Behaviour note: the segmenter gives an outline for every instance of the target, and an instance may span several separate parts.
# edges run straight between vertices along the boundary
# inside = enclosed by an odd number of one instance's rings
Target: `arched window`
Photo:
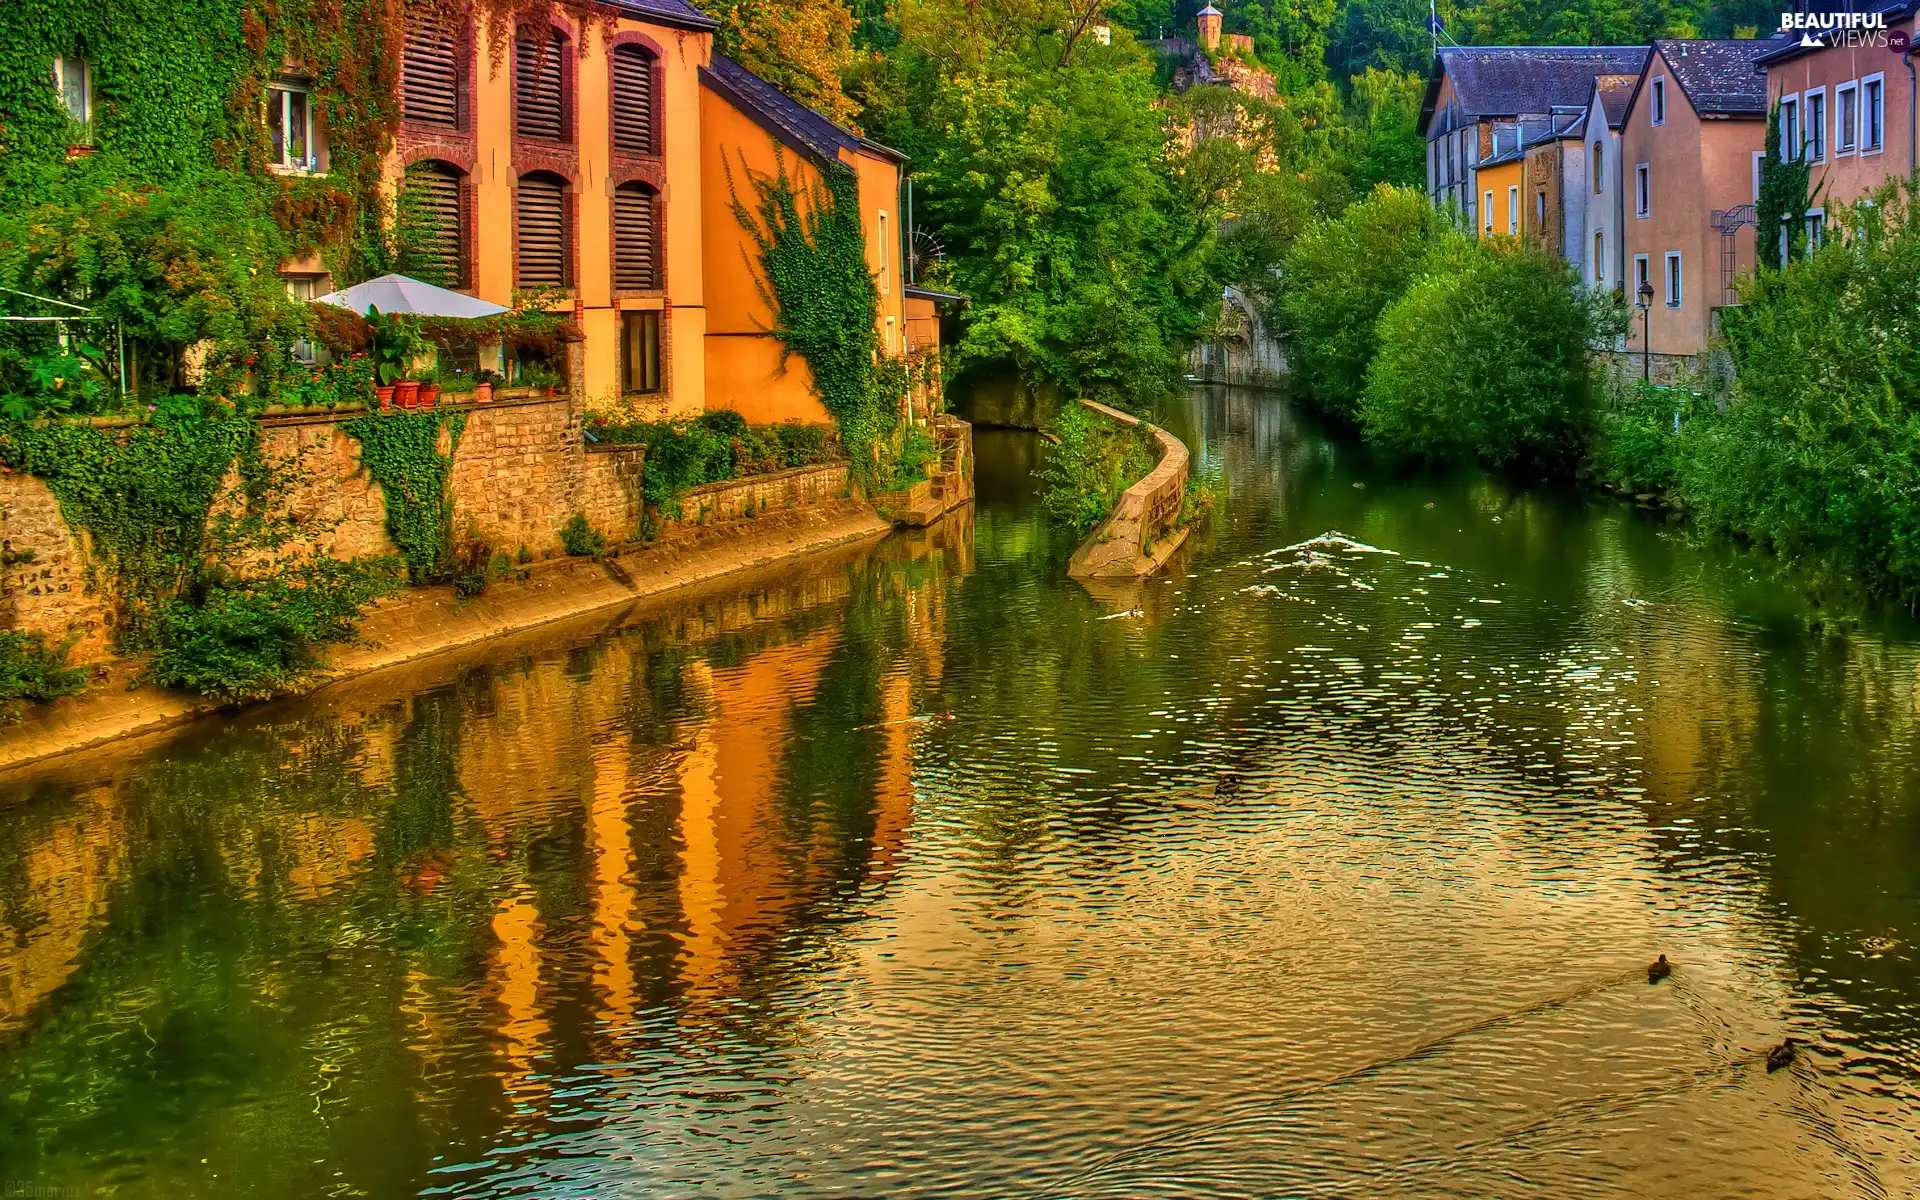
[[[408,16],[402,56],[402,113],[405,121],[459,130],[467,128],[463,102],[465,70],[458,32],[452,22],[431,10],[413,10]]]
[[[522,26],[516,31],[514,70],[514,132],[516,137],[559,142],[568,140],[569,134],[565,97],[566,78],[565,61],[566,39],[557,31]]]
[[[658,236],[658,198],[652,189],[641,183],[626,183],[615,189],[613,207],[613,248],[614,288],[620,291],[656,289],[660,287]]]
[[[1593,144],[1592,150],[1593,176],[1593,191],[1596,195],[1604,193],[1604,147],[1603,142],[1596,140]]]
[[[466,216],[464,198],[464,177],[458,168],[444,162],[426,161],[408,167],[405,180],[407,216],[416,222],[419,232],[418,255],[431,274],[439,276],[426,281],[450,288],[466,287],[469,282],[466,269]]]
[[[659,153],[656,132],[656,110],[657,88],[654,56],[642,46],[622,44],[615,47],[611,56],[610,98],[613,147],[616,153],[635,155],[653,155]]]
[[[570,286],[570,232],[567,217],[567,183],[556,177],[542,172],[520,176],[516,193],[516,283],[525,286]]]

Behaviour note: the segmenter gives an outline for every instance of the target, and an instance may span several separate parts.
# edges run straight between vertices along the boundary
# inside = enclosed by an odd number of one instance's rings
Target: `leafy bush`
[[[928,478],[927,464],[938,458],[938,446],[928,432],[916,425],[906,430],[889,485],[890,490],[909,487]]]
[[[398,586],[389,562],[378,560],[347,562],[319,558],[272,576],[253,579],[209,576],[190,594],[166,603],[159,614],[150,676],[159,685],[186,689],[227,702],[262,699],[303,689],[320,661],[317,647],[351,639],[355,622],[368,603]]]
[[[580,557],[597,557],[605,551],[607,544],[605,535],[594,529],[583,514],[576,513],[559,531],[562,544],[567,554]]]
[[[1781,272],[1763,270],[1742,288],[1742,305],[1723,312],[1727,343],[1737,373],[1728,412],[1692,421],[1683,429],[1676,452],[1678,491],[1706,528],[1721,530],[1819,566],[1838,582],[1910,601],[1920,594],[1920,362],[1912,351],[1920,342],[1920,238],[1913,185],[1903,182],[1847,215],[1845,238],[1836,237]]]
[[[76,693],[84,686],[87,676],[86,669],[65,666],[67,646],[49,648],[40,634],[20,631],[0,632],[0,724],[10,724],[22,718],[21,701],[46,701]]]
[[[1712,418],[1712,404],[1690,389],[1636,383],[1620,390],[1599,410],[1589,458],[1598,481],[1634,494],[1671,492],[1678,483],[1680,434],[1685,425],[1698,417]]]
[[[1300,395],[1324,411],[1352,416],[1364,389],[1366,371],[1377,350],[1376,324],[1381,314],[1403,294],[1441,230],[1443,220],[1420,191],[1381,185],[1338,217],[1314,223],[1295,240],[1286,257],[1281,285],[1280,322],[1290,345],[1292,373]]]
[[[649,422],[602,415],[593,420],[594,435],[607,443],[645,445],[643,492],[647,504],[672,512],[680,499],[693,486],[833,460],[838,450],[828,426],[792,423],[760,427],[749,426],[738,412],[717,408],[688,421]]]
[[[1077,404],[1070,404],[1061,411],[1052,429],[1060,444],[1049,449],[1044,464],[1037,473],[1049,485],[1043,501],[1050,516],[1070,526],[1077,535],[1084,535],[1108,515],[1121,493],[1153,468],[1154,460],[1145,426],[1125,426]]]
[[[1522,461],[1565,463],[1577,453],[1588,422],[1595,373],[1587,350],[1598,320],[1593,301],[1565,262],[1546,252],[1509,241],[1475,242],[1452,236],[1435,248],[1407,293],[1381,315],[1378,326],[1379,352],[1368,368],[1359,416],[1368,438],[1400,451],[1437,459],[1473,457],[1497,466]]]

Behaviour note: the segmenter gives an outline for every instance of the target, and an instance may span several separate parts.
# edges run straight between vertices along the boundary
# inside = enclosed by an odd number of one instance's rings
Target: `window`
[[[311,302],[325,292],[324,282],[327,277],[322,275],[303,274],[282,276],[289,296],[296,301]],[[303,338],[294,342],[290,349],[293,360],[309,365],[317,363],[319,356],[318,349],[312,341]]]
[[[1824,231],[1824,210],[1817,209],[1809,212],[1805,220],[1805,248],[1809,254],[1822,244]]]
[[[542,174],[531,174],[520,177],[515,193],[516,239],[516,284],[528,286],[570,286],[570,245],[566,206],[566,184],[555,177]]]
[[[1600,141],[1594,141],[1592,148],[1592,190],[1595,195],[1603,194],[1604,189],[1604,144]]]
[[[890,266],[894,255],[888,232],[889,227],[888,215],[884,210],[877,213],[877,244],[881,261],[880,269],[878,273],[878,291],[882,294],[890,294]]]
[[[627,393],[650,393],[661,391],[661,312],[657,310],[621,311],[621,370],[622,390]]]
[[[1544,230],[1546,225],[1546,191],[1537,191],[1535,209],[1535,230]]]
[[[1511,184],[1508,189],[1507,222],[1507,234],[1512,235],[1519,233],[1519,187]]]
[[[1643,289],[1649,285],[1650,275],[1649,259],[1646,254],[1635,255],[1634,262],[1634,302],[1638,303]]]
[[[1857,147],[1859,117],[1858,90],[1857,84],[1851,82],[1835,86],[1835,153],[1839,155],[1852,154]]]
[[[885,318],[884,347],[887,354],[894,354],[896,347],[896,318],[890,315]]]
[[[1797,97],[1782,97],[1779,103],[1779,122],[1781,138],[1781,161],[1794,161],[1803,154],[1798,101]]]
[[[1650,165],[1646,163],[1636,165],[1635,178],[1635,209],[1637,218],[1647,218],[1650,213]]]
[[[61,56],[54,59],[54,76],[61,103],[73,120],[85,123],[91,120],[91,90],[90,72],[84,60],[75,56]]]
[[[452,25],[431,9],[411,10],[405,31],[402,55],[402,116],[408,122],[458,129],[465,127],[462,99],[463,74],[459,40]]]
[[[515,44],[513,109],[515,137],[559,142],[568,139],[565,101],[564,40],[558,33],[522,26],[516,31]]]
[[[271,136],[273,165],[304,172],[318,169],[317,157],[313,154],[312,117],[309,95],[304,86],[288,82],[278,82],[269,87],[267,120]]]
[[[1884,97],[1883,78],[1877,75],[1861,80],[1861,108],[1859,150],[1863,153],[1877,152],[1883,149],[1884,123]]]
[[[614,287],[620,291],[651,290],[662,287],[658,270],[658,214],[656,194],[644,184],[628,183],[615,189],[613,211],[614,237]]]
[[[1807,92],[1804,98],[1807,150],[1810,161],[1817,163],[1825,163],[1827,156],[1826,111],[1826,96],[1823,89]]]
[[[405,183],[410,210],[416,215],[422,227],[420,255],[433,270],[434,277],[425,281],[450,288],[467,286],[465,267],[465,218],[463,198],[463,177],[459,169],[443,162],[421,162],[407,168]]]
[[[1664,125],[1666,117],[1665,81],[1663,77],[1657,77],[1652,81],[1651,104],[1651,123],[1655,126]]]
[[[1483,212],[1484,216],[1484,230],[1486,235],[1491,236],[1493,232],[1493,193],[1490,189],[1484,192]]]
[[[1602,232],[1595,232],[1593,239],[1591,274],[1592,280],[1596,287],[1603,287],[1606,282],[1606,276],[1604,250],[1604,238]]]
[[[1760,197],[1761,185],[1761,174],[1762,164],[1765,158],[1765,151],[1753,151],[1752,156],[1752,200],[1756,205]]]
[[[656,93],[654,56],[638,45],[623,44],[614,48],[611,58],[611,118],[614,150],[618,153],[634,155],[652,155],[658,153],[655,126]]]
[[[1677,308],[1681,306],[1683,297],[1682,262],[1680,252],[1668,252],[1665,257],[1666,279],[1666,305],[1670,308]]]

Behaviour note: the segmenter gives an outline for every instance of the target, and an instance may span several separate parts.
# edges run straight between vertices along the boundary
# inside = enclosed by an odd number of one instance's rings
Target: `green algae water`
[[[1316,429],[1272,396],[1200,392],[1162,417],[1230,487],[1213,523],[1138,593],[1091,594],[1064,574],[1071,544],[1037,515],[1032,436],[981,430],[978,507],[935,527],[656,607],[613,612],[0,780],[0,1177],[15,1194],[74,1196],[1920,1196],[1920,639],[1907,624],[1825,633],[1756,560],[1690,547],[1669,524],[1630,508],[1473,475],[1408,474]],[[1808,1043],[1791,1068],[1769,1074],[1761,1055],[1788,1033]],[[1676,974],[1649,987],[1644,965],[1663,952]]]

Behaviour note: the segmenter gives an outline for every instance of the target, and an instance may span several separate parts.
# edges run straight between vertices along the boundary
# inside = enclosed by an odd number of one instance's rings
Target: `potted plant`
[[[558,371],[543,363],[535,363],[527,366],[522,373],[522,382],[540,395],[552,397],[563,380]]]
[[[475,374],[474,398],[476,403],[488,403],[492,401],[494,388],[501,380],[501,375],[496,371],[482,368]]]
[[[418,406],[429,408],[436,406],[441,388],[441,371],[436,361],[436,366],[421,374],[417,396]]]
[[[376,391],[381,407],[386,410],[396,398],[404,408],[414,408],[418,401],[418,383],[410,379],[413,359],[420,347],[421,337],[407,319],[401,315],[383,314],[375,307],[370,307],[366,316],[372,331],[372,348],[379,385]]]

